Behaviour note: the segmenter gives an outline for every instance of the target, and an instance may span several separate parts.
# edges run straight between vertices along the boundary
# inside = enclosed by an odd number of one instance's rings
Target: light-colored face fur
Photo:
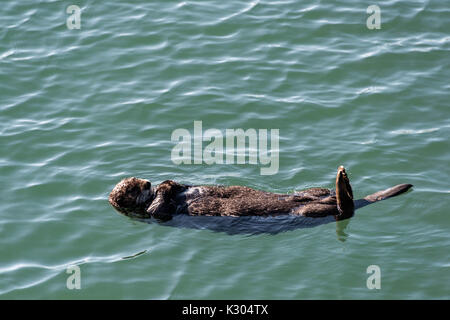
[[[130,216],[135,216],[143,218],[150,217],[146,210],[152,201],[154,197],[153,191],[151,187],[151,183],[147,180],[132,177],[124,179],[117,184],[111,192],[109,196],[109,201],[114,208],[121,213]]]

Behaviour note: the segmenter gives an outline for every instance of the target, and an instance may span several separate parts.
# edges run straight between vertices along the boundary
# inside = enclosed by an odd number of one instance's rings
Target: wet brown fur
[[[136,215],[143,218],[154,217],[161,220],[168,220],[172,215],[181,213],[198,216],[271,216],[287,214],[292,214],[313,217],[321,217],[332,215],[339,220],[351,217],[354,211],[352,190],[344,168],[340,166],[336,179],[336,187],[338,191],[336,195],[332,190],[321,188],[313,188],[289,195],[266,192],[243,186],[196,186],[201,188],[202,194],[188,194],[183,192],[195,187],[180,184],[171,180],[164,181],[155,188],[149,198],[142,202],[137,204],[137,199],[141,191],[148,187],[149,182],[143,179],[131,178],[124,179],[114,188],[109,197],[109,201],[118,211],[127,215]]]
[[[261,216],[276,215],[294,213],[293,210],[308,202],[315,201],[321,202],[320,198],[314,191],[318,191],[318,189],[304,195],[287,195],[271,193],[257,190],[242,186],[234,186],[228,187],[212,186],[210,187],[203,187],[205,192],[200,199],[189,205],[188,212],[191,215],[205,215],[228,216],[243,216],[256,215]],[[319,195],[330,195],[330,190],[324,189],[320,189]]]

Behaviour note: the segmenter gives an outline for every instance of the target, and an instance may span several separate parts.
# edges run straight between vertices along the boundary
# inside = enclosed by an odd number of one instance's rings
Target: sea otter
[[[197,186],[180,184],[169,179],[152,188],[151,183],[147,180],[132,177],[124,179],[117,184],[109,195],[109,202],[117,211],[130,217],[145,218],[155,218],[161,221],[169,221],[174,214],[185,214],[195,216],[274,216],[290,214],[315,218],[329,216],[334,216],[337,221],[352,217],[355,210],[368,204],[395,196],[405,192],[411,188],[412,184],[401,184],[354,201],[352,189],[344,167],[340,166],[337,171],[336,182],[336,191],[323,188],[312,188],[290,194],[281,194],[262,191],[242,186]]]

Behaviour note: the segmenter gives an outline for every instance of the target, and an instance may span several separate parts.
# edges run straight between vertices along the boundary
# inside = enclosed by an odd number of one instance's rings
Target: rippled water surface
[[[66,24],[68,1],[26,1],[3,2],[0,14],[0,190],[0,299],[87,299],[102,298],[124,299],[416,299],[450,299],[450,266],[449,253],[450,67],[450,10],[446,1],[377,1],[381,11],[381,29],[369,30],[366,25],[368,4],[355,1],[223,1],[133,1],[114,3],[85,0],[75,2],[81,9],[81,29],[69,30]],[[227,232],[226,221],[219,231],[200,227],[191,219],[174,226],[132,220],[116,213],[107,202],[108,193],[122,177],[135,176],[149,179],[155,184],[167,179],[194,184],[235,184],[284,194],[310,186],[332,187],[337,166],[346,165],[357,198],[400,183],[414,183],[413,192],[360,209],[347,226],[306,221],[304,226],[278,233],[250,234]],[[175,164],[171,159],[173,130],[183,127],[193,133],[194,120],[202,121],[203,130],[236,128],[279,129],[279,171],[273,175],[260,175],[260,164]],[[81,271],[81,290],[70,290],[66,288],[67,267],[78,264]],[[368,290],[366,283],[370,264],[381,268],[381,289]]]

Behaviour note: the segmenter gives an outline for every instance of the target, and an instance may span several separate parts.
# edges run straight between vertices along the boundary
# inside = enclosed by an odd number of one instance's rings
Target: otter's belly
[[[249,216],[253,215],[260,216],[294,214],[299,214],[302,207],[318,202],[322,204],[330,204],[329,201],[321,202],[330,197],[330,190],[317,188],[291,194],[282,194],[259,191],[243,187],[233,187],[221,188],[205,186],[192,186],[176,195],[175,201],[177,208],[175,214],[203,215],[236,216]]]

